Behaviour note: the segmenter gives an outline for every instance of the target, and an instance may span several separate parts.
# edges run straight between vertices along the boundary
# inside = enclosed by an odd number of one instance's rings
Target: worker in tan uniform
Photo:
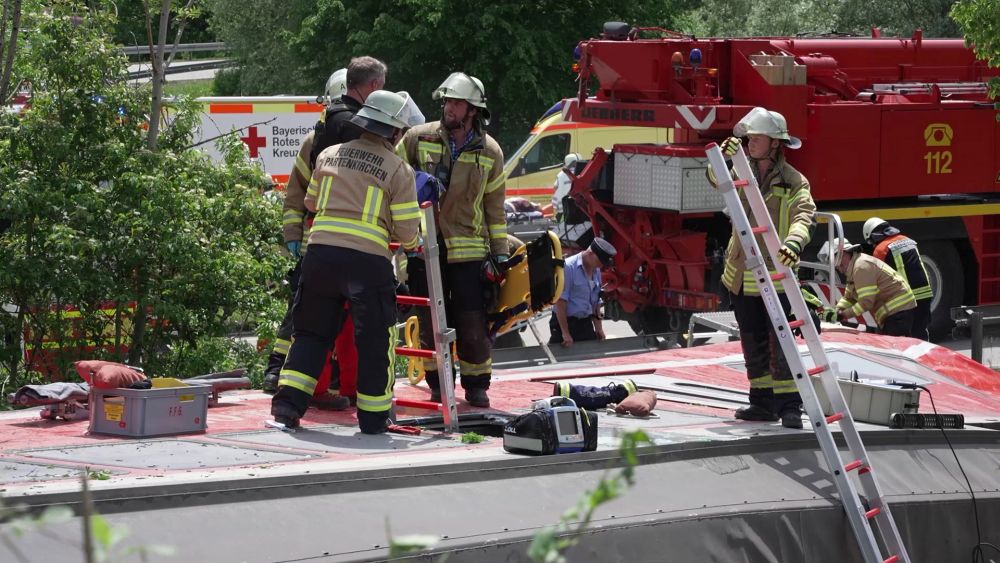
[[[774,421],[780,419],[784,427],[801,429],[802,401],[777,339],[753,272],[746,267],[743,247],[734,231],[727,248],[722,283],[729,291],[740,334],[740,339],[750,386],[748,398],[751,406],[735,410],[736,419],[752,421]],[[801,251],[809,241],[816,207],[811,195],[809,183],[805,176],[787,163],[783,150],[800,148],[802,141],[789,135],[785,118],[779,113],[758,107],[750,111],[734,128],[734,136],[723,141],[722,148],[725,155],[735,155],[743,137],[747,138],[747,152],[752,170],[781,243],[778,259],[781,263],[794,269],[797,265]],[[790,312],[790,305],[779,284],[779,299],[787,316]],[[749,203],[741,191],[740,196],[745,212],[750,216]],[[769,271],[777,273],[769,255],[764,256]],[[757,234],[759,247],[765,248],[762,236]]]
[[[397,148],[398,153],[412,166],[437,178],[442,186],[435,215],[440,235],[442,272],[448,322],[456,331],[461,382],[467,403],[480,407],[489,407],[488,390],[492,372],[490,339],[488,334],[483,279],[484,261],[505,262],[509,256],[504,206],[505,182],[503,155],[498,143],[484,131],[490,117],[482,81],[461,72],[450,75],[433,94],[433,99],[444,99],[442,120],[412,128]],[[417,255],[408,258],[408,282],[413,295],[428,295],[424,260]],[[431,400],[440,402],[440,385],[437,371],[427,371],[426,380],[432,392]],[[420,335],[423,348],[433,348],[433,334],[425,329]],[[421,327],[431,327],[427,308],[418,311]]]
[[[279,378],[279,387],[271,402],[274,421],[290,428],[298,426],[313,393],[330,345],[341,331],[345,304],[350,306],[358,355],[357,414],[360,430],[368,435],[384,432],[388,426],[395,380],[393,366],[396,331],[395,279],[389,241],[398,240],[407,251],[417,248],[420,217],[413,170],[395,154],[393,147],[408,127],[407,98],[397,93],[378,91],[371,93],[366,102],[349,123],[364,130],[359,139],[327,148],[318,157],[305,200],[305,207],[316,214],[309,236],[309,250],[302,263],[302,275],[293,310],[294,339]]]
[[[305,208],[304,201],[317,156],[324,148],[359,138],[361,133],[358,128],[345,125],[355,115],[371,92],[383,88],[387,71],[386,64],[370,56],[352,58],[347,68],[336,70],[328,79],[325,90],[326,106],[318,123],[303,139],[287,184],[283,208],[282,232],[286,247],[296,263],[287,276],[290,292],[286,313],[279,327],[265,373],[263,391],[272,394],[276,391],[280,372],[291,344],[292,332],[292,311],[301,269],[301,260],[307,249],[301,242],[307,238],[312,216]],[[342,410],[351,406],[347,395],[353,395],[355,358],[354,343],[346,331],[336,344],[336,353],[329,371],[324,373],[311,404],[320,409]],[[341,375],[345,384],[341,389]]]
[[[879,259],[860,252],[860,246],[843,239],[843,249],[839,256],[835,256],[837,270],[846,276],[847,286],[843,297],[836,305],[838,319],[842,322],[871,312],[875,318],[880,333],[893,336],[911,336],[916,306],[916,300],[908,284],[899,273]],[[838,248],[840,241],[836,239],[825,243],[818,254],[818,259],[823,263],[827,263],[831,254]]]

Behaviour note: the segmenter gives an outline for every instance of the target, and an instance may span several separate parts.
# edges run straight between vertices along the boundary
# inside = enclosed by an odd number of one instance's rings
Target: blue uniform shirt
[[[567,301],[567,317],[590,317],[594,312],[594,307],[600,304],[601,273],[599,268],[595,268],[592,277],[588,280],[582,261],[583,253],[579,253],[565,260],[564,273],[564,287],[560,299]]]

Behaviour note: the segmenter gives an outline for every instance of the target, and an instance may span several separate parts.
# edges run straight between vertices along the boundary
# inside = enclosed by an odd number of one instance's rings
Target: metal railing
[[[229,49],[224,42],[208,42],[206,43],[191,43],[179,45],[175,49],[173,45],[165,45],[165,53],[180,52],[201,52],[224,51]],[[121,49],[126,56],[137,56],[148,55],[150,52],[150,46],[146,45],[140,46],[126,46]]]
[[[1000,305],[986,305],[982,306],[967,306],[955,307],[950,310],[950,315],[956,326],[953,330],[953,335],[961,329],[968,328],[970,332],[971,344],[970,356],[975,362],[982,363],[983,357],[983,328],[987,326],[1000,324]]]

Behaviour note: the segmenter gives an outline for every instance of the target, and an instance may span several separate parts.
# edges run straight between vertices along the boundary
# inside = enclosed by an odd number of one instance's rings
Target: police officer
[[[442,245],[441,258],[449,324],[456,330],[461,381],[467,402],[474,406],[489,407],[488,391],[491,377],[491,345],[488,335],[482,269],[490,254],[499,262],[506,261],[509,256],[504,207],[505,185],[503,154],[497,142],[484,131],[490,117],[482,81],[461,72],[454,72],[433,92],[433,99],[444,99],[442,120],[411,128],[397,148],[398,153],[413,166],[438,178],[442,185],[436,217]],[[407,265],[408,281],[413,295],[427,295],[425,265],[421,259],[412,256]],[[427,371],[426,380],[432,392],[431,401],[441,401],[437,371]],[[433,348],[432,334],[421,330],[421,343],[424,348]],[[431,327],[426,307],[418,311],[421,326]]]
[[[852,318],[859,317],[868,312],[873,314],[878,325],[880,333],[893,336],[910,336],[912,332],[913,317],[916,305],[914,295],[902,276],[881,260],[860,252],[860,246],[843,239],[843,251],[839,256],[835,256],[836,269],[846,277],[847,285],[844,296],[836,305],[838,319],[842,322]],[[828,263],[830,255],[834,253],[841,241],[827,241],[818,253],[818,259],[823,263]]]
[[[734,232],[727,247],[722,282],[731,294],[731,300],[739,328],[742,349],[750,382],[749,407],[735,411],[736,419],[755,421],[772,421],[780,419],[784,427],[801,429],[802,401],[776,338],[752,271],[746,268],[742,245]],[[802,141],[789,135],[785,119],[781,114],[758,107],[750,111],[734,128],[734,135],[723,142],[722,149],[728,156],[736,153],[742,137],[748,138],[747,150],[753,172],[764,198],[772,222],[782,243],[778,258],[782,264],[793,268],[798,264],[800,253],[810,239],[815,208],[808,180],[787,162],[783,150],[800,148]],[[779,299],[788,315],[791,306],[779,285]],[[749,215],[747,198],[741,193],[744,209]],[[769,270],[775,272],[769,256],[765,259]],[[758,234],[758,245],[765,247],[762,238]]]
[[[600,313],[602,302],[600,298],[601,284],[601,267],[611,266],[617,251],[610,243],[596,236],[587,250],[566,259],[564,267],[564,285],[562,293],[554,306],[554,312],[550,321],[550,344],[561,344],[565,347],[571,347],[575,341],[598,340],[605,340]]]
[[[412,169],[395,154],[392,148],[407,127],[407,99],[400,94],[384,91],[371,92],[366,103],[349,122],[365,131],[359,139],[325,149],[319,156],[305,199],[306,208],[316,213],[309,239],[310,248],[302,263],[302,276],[293,311],[294,340],[280,375],[279,388],[271,403],[275,421],[294,429],[306,410],[329,347],[342,328],[345,302],[350,305],[358,354],[357,415],[361,432],[372,434],[384,432],[388,423],[394,384],[393,362],[396,339],[395,281],[389,248],[390,240],[399,240],[405,250],[417,248],[420,216]]]
[[[321,151],[330,146],[359,138],[359,128],[344,126],[358,111],[370,93],[384,86],[387,69],[384,63],[371,57],[354,57],[346,69],[340,69],[331,74],[325,86],[325,98],[328,103],[319,122],[303,139],[287,184],[283,210],[283,238],[291,256],[299,260],[289,273],[288,280],[291,291],[285,315],[279,327],[275,343],[268,360],[263,386],[264,392],[274,393],[277,388],[279,374],[291,344],[292,328],[292,309],[301,267],[301,258],[306,250],[302,242],[307,234],[309,219],[304,201],[316,158]],[[343,410],[350,406],[349,400],[339,394],[339,365],[334,361],[331,391],[317,394],[311,404],[320,408]],[[348,343],[337,343],[341,351],[349,351]]]
[[[887,221],[877,217],[867,219],[863,227],[863,235],[866,242],[873,247],[872,255],[893,268],[910,287],[916,300],[912,337],[929,341],[929,326],[931,318],[931,303],[933,295],[928,276],[915,241],[904,235]]]

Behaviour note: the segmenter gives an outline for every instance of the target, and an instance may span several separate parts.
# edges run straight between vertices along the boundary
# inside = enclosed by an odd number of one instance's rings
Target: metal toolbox
[[[888,426],[893,413],[918,413],[920,389],[903,389],[895,385],[870,383],[837,378],[837,380],[846,403],[855,421]],[[813,378],[814,387],[825,415],[834,415],[830,402],[819,378]]]

